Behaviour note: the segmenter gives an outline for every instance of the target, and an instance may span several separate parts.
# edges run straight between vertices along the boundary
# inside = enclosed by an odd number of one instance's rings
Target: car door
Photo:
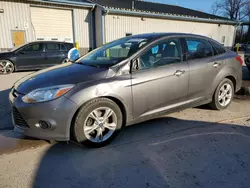
[[[25,46],[16,52],[16,63],[19,69],[38,69],[42,67],[45,62],[45,58],[44,47],[43,43],[32,43]]]
[[[188,88],[189,72],[187,62],[183,62],[180,42],[178,38],[170,38],[157,43],[149,48],[143,53],[133,62],[131,78],[132,89],[133,103],[133,111],[135,117],[144,116],[168,110],[174,108],[183,104],[187,99]]]
[[[188,96],[189,100],[198,101],[206,100],[211,92],[213,82],[215,78],[223,64],[223,60],[217,59],[214,55],[214,53],[212,47],[207,40],[200,38],[185,38],[186,54],[187,62],[189,66],[190,75],[189,90]]]
[[[63,48],[61,51],[61,45],[62,44],[53,42],[49,42],[45,44],[46,60],[46,64],[45,66],[47,67],[59,64],[61,64],[66,57],[67,57],[66,53],[63,53]]]

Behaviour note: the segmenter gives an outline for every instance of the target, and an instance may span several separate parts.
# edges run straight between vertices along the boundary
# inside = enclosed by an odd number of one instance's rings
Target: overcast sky
[[[161,3],[177,5],[193,9],[202,11],[210,13],[211,8],[212,4],[217,0],[146,0],[148,1],[161,2]]]

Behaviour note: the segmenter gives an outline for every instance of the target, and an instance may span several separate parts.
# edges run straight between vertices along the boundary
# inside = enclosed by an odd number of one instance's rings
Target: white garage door
[[[31,8],[31,13],[32,23],[34,28],[34,32],[36,37],[36,40],[55,40],[62,41],[73,42],[73,36],[72,15],[72,11],[70,10],[65,10],[48,8],[32,7]]]

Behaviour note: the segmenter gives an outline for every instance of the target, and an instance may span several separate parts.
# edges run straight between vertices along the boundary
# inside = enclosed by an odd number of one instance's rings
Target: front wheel
[[[0,74],[9,74],[14,72],[15,68],[14,64],[10,61],[8,60],[0,60]]]
[[[224,79],[219,85],[216,90],[213,97],[213,101],[210,103],[210,107],[214,108],[212,109],[220,110],[225,109],[229,106],[232,101],[234,94],[234,86],[231,80],[229,79]]]
[[[109,99],[105,98],[98,98],[88,103],[81,108],[76,118],[74,126],[74,134],[76,141],[86,146],[91,147],[101,147],[106,145],[112,141],[115,138],[122,127],[122,115],[121,111],[119,107],[116,103]]]

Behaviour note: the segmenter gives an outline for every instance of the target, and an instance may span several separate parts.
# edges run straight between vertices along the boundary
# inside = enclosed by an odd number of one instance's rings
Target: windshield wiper
[[[88,66],[100,68],[98,67],[101,67],[95,64],[87,64],[82,62],[78,62],[78,64],[80,64]]]

